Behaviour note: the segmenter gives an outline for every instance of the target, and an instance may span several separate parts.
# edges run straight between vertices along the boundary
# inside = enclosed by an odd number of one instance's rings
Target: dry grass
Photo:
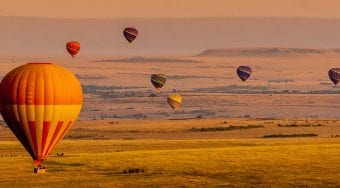
[[[14,141],[0,141],[1,154],[16,154],[17,156],[0,157],[1,166],[0,171],[1,187],[105,187],[185,187],[252,186],[340,186],[340,139],[333,139],[282,139],[268,140],[264,139],[224,140],[103,140],[99,141],[93,140],[66,140],[62,142],[55,152],[64,152],[64,157],[51,156],[47,161],[47,174],[33,175],[31,160],[25,153],[19,143]]]

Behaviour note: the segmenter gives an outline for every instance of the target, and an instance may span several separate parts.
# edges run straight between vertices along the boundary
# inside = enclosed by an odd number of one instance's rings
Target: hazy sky
[[[0,15],[14,16],[48,17],[65,18],[111,18],[134,17],[256,17],[306,17],[329,18],[340,18],[340,0],[0,0]]]

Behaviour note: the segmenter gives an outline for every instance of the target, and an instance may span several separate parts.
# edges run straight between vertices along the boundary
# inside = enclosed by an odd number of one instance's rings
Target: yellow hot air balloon
[[[6,123],[34,160],[34,169],[36,173],[44,172],[43,162],[53,150],[56,145],[66,134],[74,123],[78,116],[82,106],[82,100],[83,96],[80,82],[71,72],[60,66],[49,63],[30,63],[16,68],[8,73],[3,79],[0,85],[0,111]]]
[[[172,94],[168,96],[167,99],[168,104],[174,109],[178,109],[180,106],[182,102],[182,98],[180,94]]]

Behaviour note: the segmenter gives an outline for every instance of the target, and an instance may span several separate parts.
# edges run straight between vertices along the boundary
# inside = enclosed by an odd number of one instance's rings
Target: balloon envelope
[[[251,76],[252,70],[249,66],[239,66],[237,69],[237,74],[242,81],[245,81]]]
[[[40,164],[53,150],[56,145],[66,134],[74,123],[81,109],[82,103],[82,90],[80,82],[71,72],[60,66],[48,63],[29,63],[18,67],[8,73],[3,79],[0,85],[0,111],[3,118],[8,126],[25,148],[34,160],[36,164]]]
[[[167,77],[165,76],[167,75],[161,74],[152,74],[151,77],[151,82],[158,92],[160,91],[160,87],[161,88],[165,85]]]
[[[80,48],[80,43],[76,41],[69,41],[71,42],[67,42],[66,47],[67,50],[72,57],[73,57],[79,52]]]
[[[138,34],[138,30],[137,29],[132,27],[127,27],[129,28],[125,28],[123,31],[123,34],[127,41],[131,44],[136,38]]]
[[[180,94],[172,94],[167,97],[167,101],[171,108],[172,107],[174,109],[178,109],[180,106],[182,102],[182,98]]]
[[[333,68],[329,70],[328,74],[331,81],[336,85],[340,82],[340,68]]]

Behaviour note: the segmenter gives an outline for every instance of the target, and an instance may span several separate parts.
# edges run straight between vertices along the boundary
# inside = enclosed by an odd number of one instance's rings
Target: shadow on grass
[[[61,166],[65,167],[63,166],[72,167],[77,167],[87,165],[83,163],[74,162],[76,163],[66,163],[55,161],[49,161],[45,163],[49,166]]]
[[[110,176],[155,176],[164,174],[163,171],[164,170],[147,170],[146,168],[140,167],[127,167],[119,170],[117,169],[105,170],[109,172],[107,172],[103,173]]]

